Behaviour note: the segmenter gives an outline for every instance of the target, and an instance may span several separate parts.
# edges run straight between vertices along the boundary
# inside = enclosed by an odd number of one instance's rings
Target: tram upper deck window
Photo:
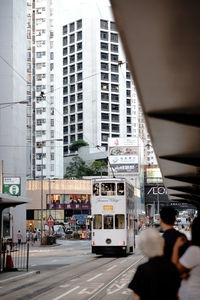
[[[104,215],[104,229],[113,229],[113,216],[111,215]]]
[[[124,183],[117,183],[117,195],[124,195]]]
[[[102,183],[101,186],[101,195],[104,196],[110,196],[115,195],[116,191],[115,193],[115,183]]]
[[[93,229],[102,229],[102,215],[100,214],[96,214],[98,215],[94,215],[93,222]]]
[[[115,216],[115,229],[124,229],[125,227],[125,218],[123,214],[118,214],[116,215]]]
[[[93,195],[98,196],[99,196],[99,183],[95,183],[94,185],[93,183]]]

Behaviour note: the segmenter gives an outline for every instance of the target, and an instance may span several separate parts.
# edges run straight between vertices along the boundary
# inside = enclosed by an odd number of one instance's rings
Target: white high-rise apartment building
[[[28,12],[28,30],[27,35],[28,43],[27,58],[28,84],[27,97],[31,99],[31,104],[27,116],[28,130],[27,137],[28,147],[30,150],[28,177],[35,178],[63,178],[63,155],[62,136],[62,86],[57,86],[57,81],[55,79],[55,73],[59,74],[59,62],[56,61],[55,48],[54,24],[56,20],[54,18],[54,1],[40,0],[27,0]]]
[[[116,28],[109,2],[107,1],[90,1],[76,1],[68,2],[65,11],[63,8],[63,42],[62,46],[63,52],[63,116],[64,150],[64,156],[69,155],[69,146],[74,140],[82,139],[88,143],[93,147],[100,146],[104,146],[107,150],[109,137],[138,137],[139,132],[138,117],[138,112],[139,108],[136,91],[132,81],[131,76],[118,32]]]
[[[109,137],[140,137],[147,145],[146,138],[147,134],[137,96],[117,29],[116,28],[110,5],[108,0],[76,0],[72,1],[60,0],[27,0],[29,4],[28,37],[29,44],[28,57],[28,69],[30,83],[27,96],[33,100],[28,119],[28,124],[30,128],[28,136],[31,151],[30,172],[32,178],[39,178],[43,177],[50,178],[61,178],[65,172],[66,161],[63,168],[63,158],[70,156],[69,146],[74,140],[84,139],[91,147],[104,146],[107,150]],[[55,140],[63,138],[63,142]]]

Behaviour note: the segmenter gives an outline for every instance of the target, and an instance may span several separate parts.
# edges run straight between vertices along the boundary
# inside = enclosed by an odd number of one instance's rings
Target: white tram
[[[120,254],[125,255],[126,253],[133,252],[134,242],[134,187],[129,184],[124,178],[110,178],[108,179],[92,179],[92,186],[91,208],[92,220],[92,253],[101,254]]]

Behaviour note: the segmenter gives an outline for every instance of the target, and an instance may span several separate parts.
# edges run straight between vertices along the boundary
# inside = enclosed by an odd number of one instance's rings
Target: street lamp
[[[63,141],[63,139],[51,139],[47,140],[44,140],[39,142],[39,146],[41,149],[41,245],[42,245],[43,229],[43,209],[44,211],[43,204],[43,144],[44,142],[53,141]]]

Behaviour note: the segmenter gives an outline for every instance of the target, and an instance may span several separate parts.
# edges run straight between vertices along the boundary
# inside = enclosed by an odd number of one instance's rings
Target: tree
[[[84,146],[88,146],[88,143],[83,140],[79,140],[72,142],[73,143],[69,146],[69,150],[73,152],[78,151],[78,149]]]
[[[64,178],[68,178],[69,179],[73,178],[80,179],[84,176],[94,176],[107,175],[107,166],[105,162],[98,161],[94,161],[91,165],[87,165],[79,156],[72,158],[72,160],[69,165],[66,169],[66,173],[64,176]]]

